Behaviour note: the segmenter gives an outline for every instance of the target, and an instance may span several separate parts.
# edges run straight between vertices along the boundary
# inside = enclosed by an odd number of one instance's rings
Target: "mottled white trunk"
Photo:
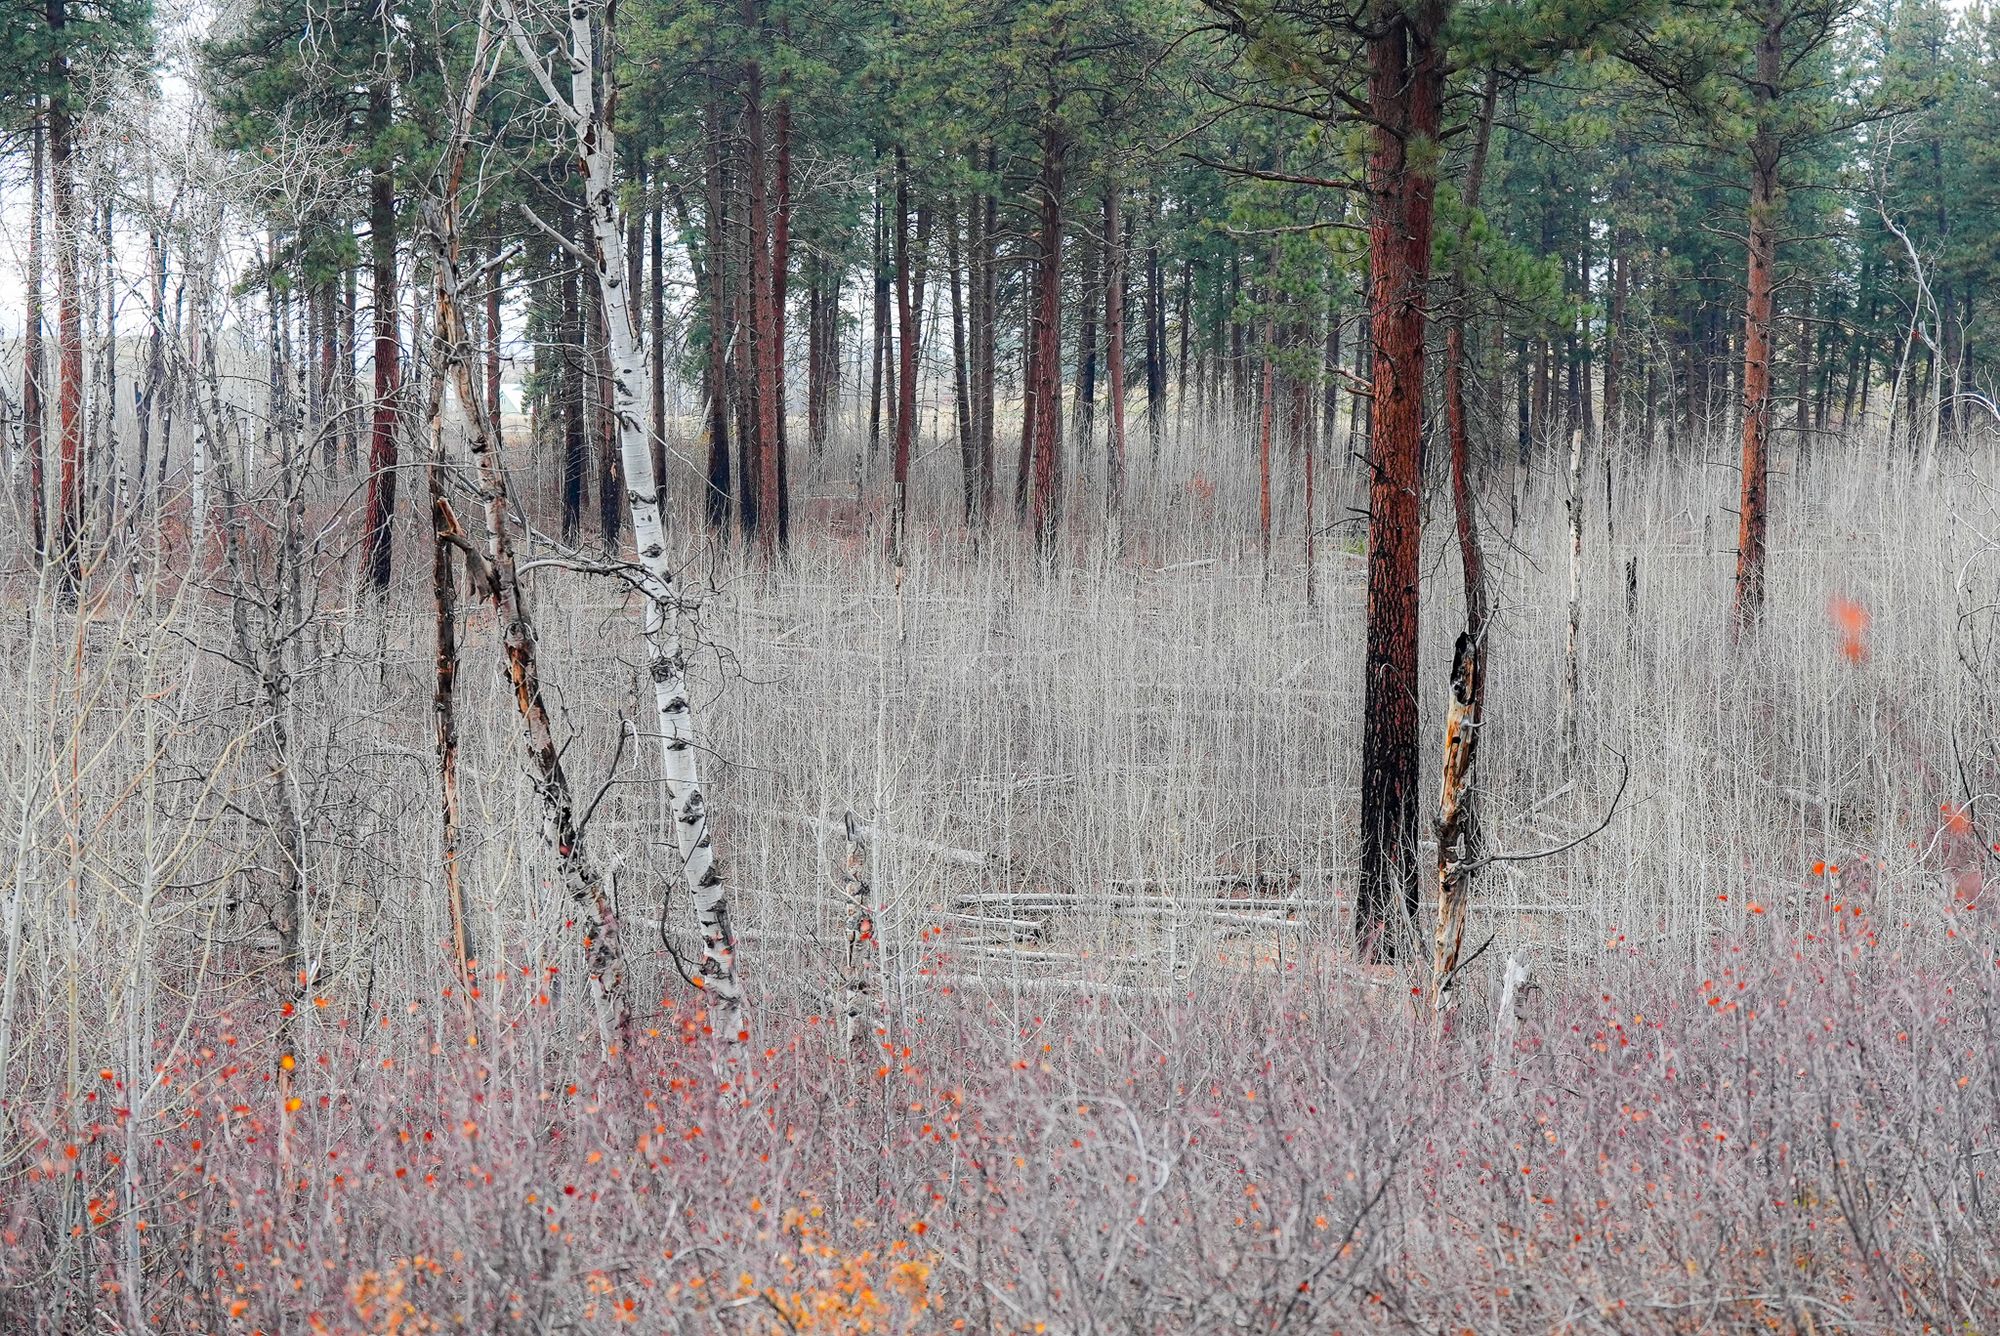
[[[864,1017],[871,1011],[879,1009],[883,1001],[875,986],[880,972],[879,941],[875,929],[871,889],[866,876],[866,829],[851,811],[845,815],[844,828],[846,847],[843,865],[842,889],[848,905],[843,1007],[844,1036],[850,1051],[866,1037],[863,1031]]]
[[[665,543],[661,485],[655,474],[644,418],[649,395],[648,369],[634,324],[614,175],[615,149],[611,127],[597,97],[592,5],[575,0],[568,7],[570,87],[564,98],[535,55],[511,3],[503,11],[516,44],[547,95],[576,135],[593,266],[607,329],[613,410],[646,606],[642,628],[659,721],[663,771],[684,878],[694,902],[704,947],[699,982],[713,995],[711,1025],[718,1035],[744,1037],[742,999],[735,968],[735,944],[722,871],[714,856],[699,775],[680,603]]]

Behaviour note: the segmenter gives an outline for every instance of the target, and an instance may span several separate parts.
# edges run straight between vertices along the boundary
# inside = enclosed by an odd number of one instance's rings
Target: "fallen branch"
[[[1603,831],[1615,814],[1629,782],[1630,769],[1628,760],[1623,754],[1607,746],[1621,761],[1621,779],[1617,791],[1602,818],[1589,830],[1555,847],[1526,854],[1494,854],[1486,856],[1473,866],[1474,870],[1498,863],[1513,863],[1533,861],[1553,856],[1574,849]]]
[[[863,842],[870,844],[885,843],[906,846],[932,855],[947,863],[984,870],[996,860],[989,853],[952,846],[893,831],[885,831],[870,823],[856,820],[856,830]],[[775,813],[778,819],[804,825],[819,831],[846,836],[847,830],[845,821],[837,821],[797,812],[780,811]]]

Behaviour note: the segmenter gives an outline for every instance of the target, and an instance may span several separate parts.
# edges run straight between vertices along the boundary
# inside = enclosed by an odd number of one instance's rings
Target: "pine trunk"
[[[1051,110],[1045,117],[1040,178],[1040,222],[1036,306],[1039,313],[1035,333],[1038,345],[1035,366],[1031,517],[1038,551],[1045,559],[1052,555],[1059,515],[1060,414],[1060,344],[1063,162],[1066,149],[1059,123]]]
[[[1423,0],[1413,7],[1377,0],[1378,32],[1369,40],[1369,103],[1375,125],[1367,168],[1370,204],[1373,343],[1371,468],[1357,933],[1364,949],[1381,957],[1393,956],[1418,910],[1417,842],[1418,718],[1418,619],[1420,570],[1422,409],[1425,353],[1425,290],[1430,270],[1435,170],[1414,146],[1435,141],[1440,128],[1444,64],[1439,40],[1445,12],[1438,0]]]
[[[731,221],[731,336],[736,441],[737,515],[739,532],[746,542],[754,542],[761,504],[760,435],[761,386],[756,345],[758,310],[756,299],[756,230],[749,206],[751,183],[747,133],[738,133],[732,141],[730,182],[733,194],[743,202]]]
[[[1744,329],[1742,442],[1740,468],[1739,544],[1734,603],[1735,626],[1745,630],[1756,622],[1763,604],[1767,529],[1767,494],[1771,413],[1771,369],[1777,239],[1780,143],[1771,105],[1781,78],[1784,26],[1782,5],[1772,0],[1765,7],[1766,22],[1756,49],[1758,121],[1752,143],[1748,230],[1747,288]]]
[[[396,508],[398,423],[400,391],[400,342],[397,279],[397,229],[394,168],[386,161],[375,166],[369,183],[374,337],[374,398],[371,423],[366,531],[362,559],[368,581],[378,593],[386,593],[392,576],[392,527]],[[370,86],[368,123],[378,138],[388,132],[391,93],[385,74]]]

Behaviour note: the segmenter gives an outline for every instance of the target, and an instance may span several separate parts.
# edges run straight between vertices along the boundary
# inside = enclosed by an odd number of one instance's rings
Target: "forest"
[[[0,1330],[46,1336],[193,1333],[1337,1333],[2000,1332],[2000,352],[2000,9],[1932,0],[379,0],[375,0],[6,0],[0,33]]]

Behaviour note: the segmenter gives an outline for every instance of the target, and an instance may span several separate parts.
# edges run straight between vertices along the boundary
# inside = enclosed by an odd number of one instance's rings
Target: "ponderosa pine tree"
[[[1496,16],[1458,10],[1450,0],[1366,0],[1354,4],[1298,0],[1208,0],[1241,38],[1240,100],[1275,106],[1292,90],[1311,89],[1301,118],[1362,126],[1368,147],[1357,175],[1252,172],[1264,179],[1360,188],[1368,202],[1371,336],[1368,567],[1356,932],[1366,949],[1388,957],[1408,935],[1418,910],[1418,608],[1427,315],[1437,193],[1445,148],[1447,95],[1466,54],[1487,65],[1543,66],[1565,50],[1640,21],[1650,10],[1642,0],[1578,16],[1552,7]]]

